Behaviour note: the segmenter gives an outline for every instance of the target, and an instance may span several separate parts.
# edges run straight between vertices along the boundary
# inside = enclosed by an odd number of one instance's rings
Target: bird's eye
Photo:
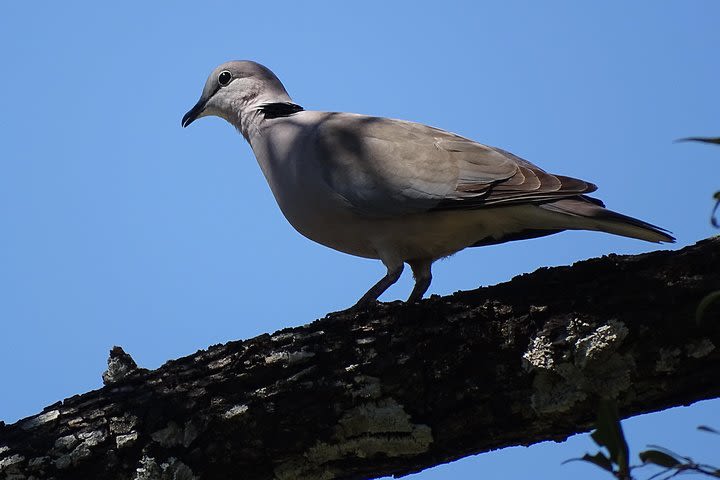
[[[232,74],[228,71],[226,70],[221,72],[218,77],[218,81],[219,85],[223,87],[228,85],[232,79]]]

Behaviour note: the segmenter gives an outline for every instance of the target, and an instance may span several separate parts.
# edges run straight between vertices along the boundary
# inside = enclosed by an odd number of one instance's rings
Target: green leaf
[[[609,472],[614,473],[612,461],[602,453],[598,452],[597,454],[591,455],[587,453],[581,458],[576,458],[567,460],[562,463],[567,463],[571,461],[583,461],[594,464],[603,469]]]
[[[656,450],[647,450],[639,453],[640,460],[644,463],[650,463],[667,468],[674,468],[683,464],[683,462],[667,453]]]
[[[720,137],[685,137],[687,138],[682,138],[677,140],[678,142],[689,141],[700,142],[705,143],[720,144]]]
[[[719,434],[720,436],[720,431],[717,430],[711,427],[703,425],[701,425],[696,428],[699,430],[704,431],[710,433]]]
[[[629,459],[628,446],[624,436],[620,422],[615,400],[601,399],[598,409],[598,416],[596,426],[596,431],[590,435],[598,445],[607,449],[610,454],[610,460],[618,465],[618,470],[621,475],[625,475],[629,474]]]
[[[696,323],[700,324],[705,316],[710,306],[717,301],[720,301],[720,290],[709,293],[700,302],[697,307],[695,316],[696,318]],[[720,432],[714,431],[716,433],[720,433]]]

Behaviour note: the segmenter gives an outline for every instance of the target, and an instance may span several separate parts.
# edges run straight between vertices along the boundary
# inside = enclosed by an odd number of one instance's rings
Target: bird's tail
[[[635,218],[606,209],[601,201],[588,197],[584,197],[558,200],[541,205],[540,207],[547,210],[561,213],[575,217],[573,224],[577,224],[577,227],[568,227],[573,228],[596,230],[627,237],[634,238],[656,243],[668,242],[672,244],[675,240],[669,231]]]

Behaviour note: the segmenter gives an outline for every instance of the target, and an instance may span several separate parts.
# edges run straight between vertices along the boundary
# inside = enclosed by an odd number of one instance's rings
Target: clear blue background
[[[594,181],[608,206],[673,230],[681,247],[716,233],[707,223],[712,194],[720,185],[720,147],[673,143],[679,136],[720,134],[719,1],[497,1],[489,2],[127,2],[104,5],[99,2],[2,2],[0,9],[0,47],[2,55],[0,141],[0,418],[10,423],[62,398],[99,387],[109,347],[121,344],[142,366],[150,368],[210,345],[304,323],[350,305],[385,272],[380,263],[351,257],[316,245],[294,232],[279,212],[248,146],[233,128],[218,119],[202,119],[188,129],[180,128],[180,118],[197,100],[207,75],[217,64],[230,59],[254,59],[274,69],[296,101],[309,109],[349,111],[421,121],[512,151],[551,171]],[[546,265],[560,265],[608,253],[636,253],[657,249],[656,245],[592,232],[572,232],[542,239],[465,251],[435,265],[431,293],[442,294],[499,282]],[[419,474],[416,478],[609,478],[592,466],[559,464],[592,448],[585,435],[561,445],[544,444],[481,455]],[[628,435],[636,449],[654,441],[717,463],[718,439],[693,430],[701,422],[720,426],[720,400],[627,421]],[[412,287],[408,273],[382,299],[404,298]]]

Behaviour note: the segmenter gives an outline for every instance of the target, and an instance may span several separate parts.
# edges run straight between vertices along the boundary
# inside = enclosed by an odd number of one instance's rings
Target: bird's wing
[[[314,128],[313,148],[319,162],[325,182],[335,192],[346,199],[354,209],[366,215],[383,216],[412,213],[441,209],[459,209],[509,205],[521,202],[539,202],[580,195],[595,190],[596,186],[581,180],[550,174],[536,166],[508,152],[481,144],[442,130],[415,123],[391,119],[339,113],[329,115]]]

